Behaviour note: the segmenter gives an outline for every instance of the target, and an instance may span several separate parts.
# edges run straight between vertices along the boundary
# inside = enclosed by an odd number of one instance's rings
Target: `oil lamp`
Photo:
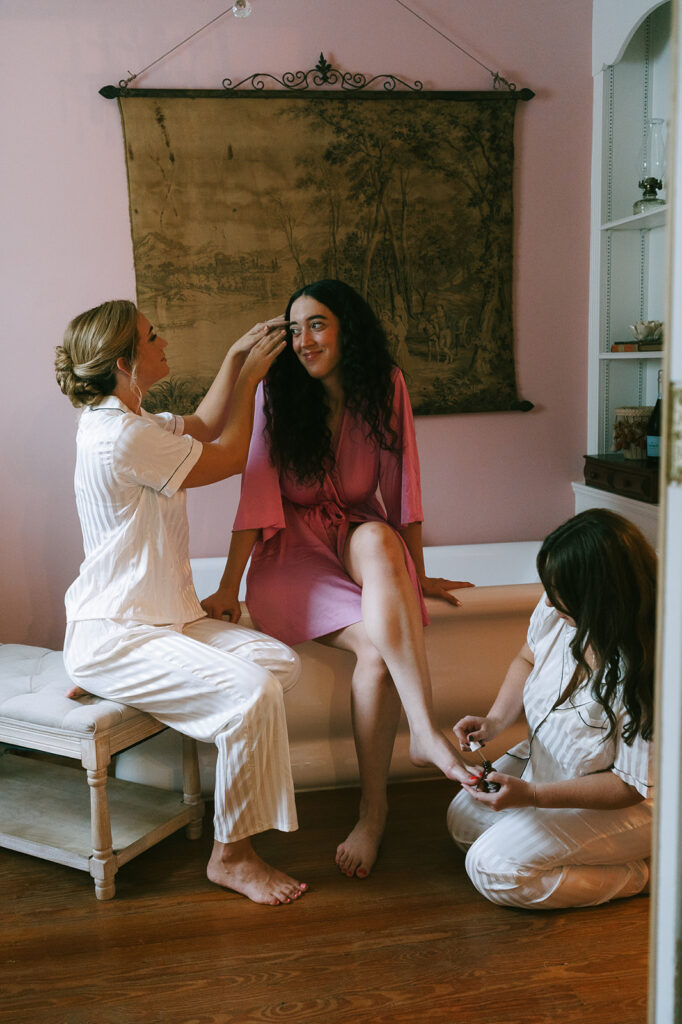
[[[643,191],[642,197],[633,204],[633,213],[637,214],[649,211],[655,206],[665,204],[665,200],[658,196],[658,192],[663,189],[664,185],[666,169],[666,158],[665,143],[663,131],[664,122],[662,118],[653,118],[645,123],[643,142],[640,152],[641,179],[638,184]]]

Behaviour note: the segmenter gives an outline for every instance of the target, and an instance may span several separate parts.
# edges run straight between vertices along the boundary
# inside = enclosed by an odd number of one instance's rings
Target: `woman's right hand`
[[[286,346],[286,328],[276,328],[270,330],[255,342],[245,357],[240,373],[240,378],[249,378],[256,384],[264,378],[275,359],[279,356]]]
[[[470,750],[470,740],[474,740],[481,745],[494,738],[498,731],[488,717],[476,716],[465,716],[456,723],[453,729],[462,750]]]
[[[241,607],[238,595],[233,589],[224,587],[219,587],[219,589],[213,594],[201,601],[201,606],[207,613],[210,618],[217,619],[228,618],[234,625],[238,622],[241,616]]]

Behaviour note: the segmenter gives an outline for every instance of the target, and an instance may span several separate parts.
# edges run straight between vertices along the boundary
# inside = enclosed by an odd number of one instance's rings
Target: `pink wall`
[[[76,574],[82,551],[72,492],[76,413],[56,388],[52,369],[53,351],[69,318],[100,300],[135,295],[121,131],[116,104],[98,96],[99,88],[142,68],[227,7],[227,0],[168,0],[155,4],[118,0],[116,5],[80,0],[3,0],[0,16],[0,58],[5,86],[2,110],[2,309],[4,316],[0,410],[3,424],[0,641],[62,645],[64,590]],[[537,406],[532,413],[421,418],[416,422],[422,458],[427,542],[439,544],[538,538],[573,511],[570,481],[580,477],[585,438],[589,167],[591,131],[591,0],[563,4],[532,0],[411,0],[410,6],[492,69],[535,91],[536,98],[518,108],[517,132],[515,325],[520,392]],[[217,87],[226,75],[237,79],[257,71],[282,72],[312,67],[321,52],[341,69],[390,73],[440,89],[488,89],[491,76],[392,0],[253,0],[253,16],[244,20],[228,15],[143,76],[137,84],[152,87]],[[232,481],[191,495],[192,554],[222,554],[228,542],[238,485]]]

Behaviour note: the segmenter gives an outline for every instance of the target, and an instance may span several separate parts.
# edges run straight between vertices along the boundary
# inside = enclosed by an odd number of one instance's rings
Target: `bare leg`
[[[207,877],[217,885],[236,891],[258,904],[278,905],[291,902],[299,898],[307,888],[306,883],[300,883],[269,865],[260,858],[253,849],[250,839],[246,838],[233,843],[225,844],[215,841],[207,869]]]
[[[358,821],[344,842],[339,845],[336,852],[336,862],[342,872],[350,877],[364,878],[368,876],[376,860],[385,825],[387,813],[387,801],[386,788],[391,757],[400,714],[400,700],[383,660],[369,640],[362,623],[356,623],[326,638],[322,638],[324,642],[354,652],[357,659],[352,681],[352,718],[361,785],[361,795]]]
[[[410,756],[415,764],[434,764],[449,778],[459,781],[469,780],[471,776],[459,754],[433,722],[431,688],[419,604],[408,574],[403,549],[399,539],[389,525],[374,522],[360,524],[349,536],[344,554],[348,572],[362,588],[363,623],[369,639],[383,659],[393,680],[406,713],[410,730]]]

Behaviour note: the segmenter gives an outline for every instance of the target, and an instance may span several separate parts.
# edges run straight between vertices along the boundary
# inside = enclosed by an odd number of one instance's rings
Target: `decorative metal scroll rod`
[[[331,64],[321,52],[317,65],[307,71],[285,72],[280,79],[271,73],[255,73],[234,84],[230,78],[223,79],[221,90],[129,89],[126,81],[117,87],[108,85],[98,91],[106,98],[114,98],[120,96],[209,95],[214,98],[239,92],[245,95],[264,94],[273,94],[281,90],[266,90],[266,84],[271,81],[290,93],[301,93],[315,88],[324,91],[325,87],[339,85],[342,91],[355,92],[366,90],[370,93],[380,91],[369,87],[381,82],[383,92],[395,92],[399,87],[413,93],[420,93],[426,97],[439,94],[425,91],[422,82],[418,80],[411,84],[393,75],[385,74],[376,75],[369,78],[360,72],[343,72]],[[498,95],[500,99],[529,100],[536,94],[529,89],[518,89],[510,87],[508,93],[468,92],[457,91],[456,95],[462,98]]]
[[[256,73],[235,84],[228,78],[223,79],[222,84],[226,90],[233,91],[248,83],[253,90],[264,90],[265,82],[268,78],[288,90],[302,90],[310,88],[311,84],[315,87],[339,84],[342,90],[357,91],[368,88],[375,83],[381,82],[384,90],[393,91],[399,85],[411,91],[422,91],[423,83],[418,80],[411,84],[393,75],[382,74],[376,75],[369,79],[361,73],[343,72],[332,66],[321,53],[318,62],[315,67],[305,72],[301,71],[283,73],[281,80],[268,73]]]

